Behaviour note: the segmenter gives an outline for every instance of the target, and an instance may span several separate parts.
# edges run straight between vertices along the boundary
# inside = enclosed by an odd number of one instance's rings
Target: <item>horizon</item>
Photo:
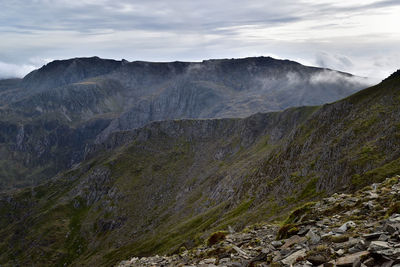
[[[316,1],[312,0],[293,1],[289,0],[273,0],[265,1],[257,0],[244,4],[239,1],[207,1],[199,3],[184,2],[177,0],[171,0],[160,3],[156,1],[101,0],[101,1],[86,0],[82,1],[48,0],[17,1],[5,0],[2,4],[5,10],[0,16],[0,32],[2,39],[0,46],[0,78],[21,77],[51,61],[71,58],[96,56],[118,60],[161,62],[182,61],[195,62],[207,59],[240,58],[260,56],[270,56],[277,59],[286,59],[298,62],[304,65],[328,68],[370,78],[382,79],[399,69],[400,55],[398,48],[400,44],[400,31],[396,28],[400,23],[400,2],[395,0],[372,0],[362,1],[352,0],[345,3],[333,0]]]
[[[15,76],[5,77],[0,77],[0,80],[15,79],[23,79],[29,74],[44,67],[53,62],[62,61],[67,61],[77,59],[83,59],[98,58],[102,60],[126,61],[129,63],[139,62],[156,63],[172,63],[176,62],[189,63],[200,63],[208,61],[229,60],[239,60],[255,58],[270,58],[274,60],[288,61],[300,64],[306,67],[320,68],[323,69],[330,70],[351,75],[358,78],[367,79],[363,81],[372,86],[387,78],[394,73],[400,70],[400,69],[394,71],[390,73],[386,76],[382,78],[374,77],[361,76],[348,72],[334,69],[327,67],[320,67],[312,65],[307,65],[300,62],[285,58],[277,58],[270,56],[259,55],[261,56],[255,56],[232,58],[212,58],[200,60],[184,61],[179,60],[171,61],[156,61],[134,60],[127,60],[123,58],[121,59],[108,58],[104,58],[97,56],[92,56],[76,57],[61,59],[55,59],[33,69],[24,75],[20,77]]]

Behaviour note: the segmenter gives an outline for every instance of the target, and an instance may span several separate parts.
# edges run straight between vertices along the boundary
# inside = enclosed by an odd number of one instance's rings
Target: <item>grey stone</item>
[[[352,267],[361,267],[361,262],[359,258],[358,258],[353,262]]]
[[[370,254],[369,253],[368,251],[364,251],[344,256],[337,259],[336,264],[338,266],[352,266],[353,263],[358,260],[362,257],[363,257]]]
[[[392,260],[390,260],[385,262],[380,266],[383,267],[391,267],[393,265],[394,261]]]
[[[303,243],[307,240],[306,237],[301,237],[297,235],[295,235],[293,236],[288,239],[286,239],[285,243],[281,248],[283,249],[288,248],[295,244],[299,244]]]
[[[371,267],[375,265],[375,261],[374,258],[371,257],[367,259],[362,263],[368,267]]]
[[[356,227],[356,225],[353,221],[349,221],[345,223],[342,226],[337,229],[337,232],[343,233],[347,231],[347,230],[351,228]]]
[[[330,260],[325,256],[321,254],[317,254],[315,255],[307,256],[306,259],[314,265],[319,265],[327,262],[328,261]]]
[[[390,246],[388,242],[380,241],[372,241],[369,246],[368,250],[371,251],[375,252],[378,251],[383,250],[390,249]]]
[[[340,250],[336,251],[336,253],[339,257],[343,255],[345,252],[343,249],[338,249]]]
[[[373,252],[377,254],[378,254],[392,258],[399,258],[400,256],[400,248],[395,248],[397,249],[387,249],[377,250]]]
[[[396,214],[392,215],[389,219],[388,218],[389,222],[400,223],[400,214]]]
[[[300,236],[306,235],[309,231],[311,229],[307,227],[302,227],[304,228],[301,228],[299,232],[297,234]]]
[[[315,233],[313,229],[311,229],[311,231],[310,229],[306,235],[307,240],[308,238],[309,243],[313,245],[319,243],[321,239],[321,237],[317,234]]]
[[[357,247],[352,247],[347,251],[352,254],[359,252],[364,250]]]
[[[281,261],[283,264],[290,265],[296,262],[296,260],[300,257],[304,258],[306,255],[306,250],[304,249],[297,251],[291,254],[285,258]]]
[[[384,234],[380,235],[380,236],[378,240],[381,241],[387,241],[389,238],[390,237],[385,234]]]
[[[367,240],[377,239],[383,234],[385,234],[385,232],[376,232],[374,233],[364,234],[363,237],[364,238]]]
[[[393,234],[397,231],[396,227],[390,224],[386,224],[384,228],[384,230],[390,234]]]
[[[277,241],[272,241],[271,244],[273,247],[277,248],[282,246],[283,244],[283,242],[279,240]]]

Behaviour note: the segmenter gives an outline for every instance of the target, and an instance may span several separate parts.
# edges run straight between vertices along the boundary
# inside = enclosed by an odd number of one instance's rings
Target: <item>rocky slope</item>
[[[321,106],[294,108],[281,112],[261,113],[242,119],[175,120],[155,122],[134,130],[114,132],[101,143],[88,146],[85,151],[88,158],[72,169],[60,174],[51,182],[10,194],[2,194],[0,198],[0,228],[0,264],[17,265],[71,265],[75,266],[112,265],[131,256],[141,256],[178,252],[182,246],[189,249],[201,244],[213,231],[231,228],[237,231],[254,222],[281,220],[297,205],[339,192],[351,192],[400,172],[400,144],[400,75],[396,73],[383,82],[337,102]]]
[[[400,175],[385,179],[384,183],[374,184],[352,194],[335,194],[318,202],[310,202],[293,211],[281,225],[266,223],[259,223],[248,227],[242,232],[236,232],[231,228],[211,234],[204,245],[188,250],[183,246],[180,253],[168,256],[137,257],[121,262],[118,266],[122,267],[149,266],[227,266],[317,266],[400,266]]]
[[[245,117],[258,112],[275,111],[294,106],[315,105],[337,100],[366,87],[366,80],[348,74],[325,69],[309,67],[287,60],[277,60],[267,57],[239,59],[211,60],[200,62],[181,62],[159,63],[106,60],[95,57],[54,61],[20,79],[0,81],[0,178],[0,190],[24,187],[37,184],[78,163],[84,158],[86,149],[94,143],[100,144],[114,132],[141,127],[152,121],[172,119],[195,118]]]

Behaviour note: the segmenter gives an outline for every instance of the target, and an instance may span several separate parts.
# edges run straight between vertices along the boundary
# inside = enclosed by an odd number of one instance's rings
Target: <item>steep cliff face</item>
[[[114,79],[126,81],[126,87],[131,89],[132,93],[138,92],[140,96],[148,95],[144,98],[139,96],[139,101],[111,123],[109,127],[99,137],[100,141],[104,140],[108,134],[114,131],[131,129],[140,127],[151,121],[179,118],[214,118],[245,117],[258,112],[276,111],[295,106],[314,105],[335,101],[357,91],[366,86],[366,81],[347,74],[319,68],[306,67],[295,62],[278,60],[260,57],[235,60],[212,60],[199,63],[176,63],[152,64],[136,62],[124,65],[118,72],[108,75]],[[137,75],[138,69],[146,71]],[[153,73],[163,73],[156,78]],[[147,88],[147,92],[142,92],[143,88]]]
[[[212,120],[155,122],[144,128],[124,133],[115,133],[101,146],[96,148],[93,158],[75,169],[67,172],[52,183],[24,191],[13,196],[4,196],[0,204],[3,214],[8,214],[4,220],[4,242],[1,247],[6,253],[1,256],[2,262],[9,261],[8,255],[14,255],[15,263],[32,262],[39,264],[56,264],[71,263],[80,264],[109,263],[115,261],[115,253],[123,255],[130,254],[130,249],[141,244],[140,253],[149,253],[157,246],[165,242],[158,236],[169,228],[179,232],[184,224],[188,231],[184,236],[177,236],[179,243],[192,240],[194,233],[204,231],[207,226],[217,221],[219,212],[233,208],[236,202],[241,201],[245,192],[241,187],[241,179],[251,168],[251,153],[266,149],[261,139],[261,145],[254,146],[259,138],[268,133],[278,142],[289,128],[293,127],[306,117],[302,115],[309,108],[303,110],[293,110],[280,114],[257,115],[245,120],[234,119]],[[198,214],[201,221],[208,220],[203,227],[193,223],[194,229],[189,228],[190,221]],[[163,249],[176,245],[174,240],[165,243]],[[39,252],[44,244],[48,244],[47,252]],[[90,257],[84,260],[86,253],[95,253]],[[210,218],[201,214],[208,211]],[[215,203],[224,198],[220,206]],[[124,246],[123,250],[115,250],[119,246]],[[54,256],[54,250],[58,250],[60,254]],[[21,249],[29,254],[17,252]],[[43,237],[44,232],[52,233]],[[28,208],[22,203],[30,203]],[[62,222],[56,226],[55,221]]]
[[[52,62],[29,74],[22,80],[17,79],[0,81],[0,122],[9,126],[0,128],[0,147],[2,158],[0,165],[0,190],[36,184],[47,179],[79,162],[84,156],[84,151],[93,143],[101,144],[111,133],[141,127],[153,121],[188,118],[200,118],[245,117],[258,112],[275,111],[294,106],[323,104],[344,97],[366,86],[364,80],[347,74],[325,69],[307,67],[295,62],[284,60],[277,60],[267,57],[225,60],[211,60],[200,62],[178,62],[164,63],[134,62],[107,60],[94,58],[79,58]]]
[[[351,191],[373,182],[380,181],[394,173],[400,173],[399,155],[400,117],[400,77],[394,75],[380,84],[332,104],[314,107],[292,108],[282,112],[259,114],[243,119],[181,120],[154,122],[142,128],[112,133],[101,143],[86,147],[86,161],[57,177],[50,183],[1,197],[0,208],[2,214],[0,236],[0,263],[19,265],[30,263],[41,265],[69,264],[76,265],[113,264],[130,256],[173,252],[184,246],[188,248],[195,246],[212,232],[219,229],[226,230],[229,225],[238,229],[251,222],[278,219],[295,206],[340,190]]]
[[[32,186],[41,182],[44,178],[53,176],[61,170],[67,169],[78,163],[83,159],[86,147],[96,136],[99,132],[107,127],[110,121],[109,119],[97,119],[72,127],[56,120],[37,120],[23,124],[7,122],[0,123],[1,130],[0,139],[0,153],[1,157],[0,164],[0,186],[1,190],[7,190],[17,188]]]
[[[2,106],[8,103],[10,103],[18,99],[23,92],[20,89],[21,79],[7,79],[3,80],[0,80],[0,106]]]
[[[88,79],[89,78],[100,76],[112,72],[121,66],[123,62],[113,60],[101,59],[97,57],[90,58],[77,58],[66,60],[57,60],[49,63],[41,68],[30,73],[21,81],[21,86],[26,89],[27,93],[34,93],[56,88]]]

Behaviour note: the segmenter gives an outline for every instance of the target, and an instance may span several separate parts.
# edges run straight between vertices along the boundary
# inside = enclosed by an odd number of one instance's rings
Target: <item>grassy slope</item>
[[[192,129],[193,133],[176,134],[163,127],[163,123],[153,124],[139,131],[133,142],[112,151],[106,151],[77,169],[64,173],[59,180],[43,186],[17,193],[12,198],[4,197],[0,204],[1,214],[8,214],[1,219],[0,241],[0,263],[34,263],[42,265],[53,265],[71,263],[76,265],[111,264],[130,256],[172,252],[183,246],[190,247],[203,240],[209,233],[218,229],[226,229],[228,225],[240,228],[249,223],[265,220],[278,220],[293,207],[305,202],[342,189],[352,190],[399,172],[399,142],[400,80],[396,77],[338,102],[321,107],[292,109],[282,113],[258,115],[251,119],[242,120],[223,120],[214,126],[212,135],[201,137],[202,123],[188,120],[174,122],[182,130]]]

